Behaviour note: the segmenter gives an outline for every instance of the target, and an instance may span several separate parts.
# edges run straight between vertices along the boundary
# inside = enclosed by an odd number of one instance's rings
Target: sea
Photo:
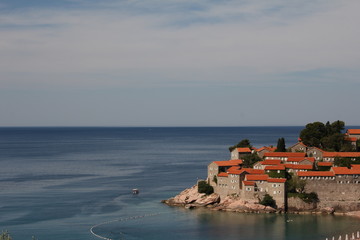
[[[186,188],[193,186],[200,179],[206,179],[207,165],[213,161],[228,160],[230,156],[228,147],[246,138],[250,140],[253,146],[276,145],[278,138],[285,137],[287,147],[296,144],[301,127],[12,127],[0,129],[0,230],[8,230],[14,240],[31,240],[33,236],[39,240],[73,240],[118,239],[137,240],[141,239],[156,240],[168,239],[175,240],[229,240],[263,240],[276,239],[283,240],[324,239],[360,230],[360,220],[350,217],[326,215],[260,214],[251,214],[209,211],[205,209],[190,210],[164,205],[160,201],[174,196]],[[135,187],[141,192],[137,195],[131,194]]]

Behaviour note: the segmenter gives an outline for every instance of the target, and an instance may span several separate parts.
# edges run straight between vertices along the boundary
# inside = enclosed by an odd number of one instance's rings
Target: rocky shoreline
[[[217,211],[224,211],[246,213],[285,213],[284,209],[277,209],[267,206],[262,205],[257,201],[246,201],[234,196],[228,196],[222,199],[218,194],[214,193],[207,195],[203,193],[198,193],[197,185],[194,185],[193,187],[186,189],[174,197],[161,202],[170,206],[174,206],[183,207],[187,209],[200,208],[206,208],[210,210]],[[289,207],[287,212],[297,214],[329,214],[344,215],[356,217],[360,217],[360,211],[342,212],[335,212],[335,208],[328,207],[319,209],[315,205],[303,204],[296,203],[295,205]]]

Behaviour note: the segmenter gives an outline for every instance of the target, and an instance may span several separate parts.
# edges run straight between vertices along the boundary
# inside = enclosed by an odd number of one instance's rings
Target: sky
[[[348,125],[360,125],[360,112],[357,106],[360,87],[360,0],[339,1],[335,0],[225,0],[221,1],[213,0],[194,1],[186,0],[151,0],[147,1],[129,0],[56,0],[0,0],[0,126],[301,126],[310,122],[343,120]]]

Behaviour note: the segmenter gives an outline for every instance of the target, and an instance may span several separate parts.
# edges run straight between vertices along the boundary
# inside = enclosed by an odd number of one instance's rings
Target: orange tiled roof
[[[298,164],[285,164],[285,167],[291,169],[309,170],[312,170],[313,168],[313,166],[312,165]]]
[[[246,175],[246,180],[249,181],[265,181],[269,178],[268,175],[264,174],[253,174],[255,175],[250,174],[248,175]]]
[[[243,162],[242,160],[238,159],[239,160],[235,160],[221,161],[215,161],[213,162],[219,166],[236,166],[242,164]]]
[[[285,161],[290,162],[300,162],[304,160],[309,160],[307,161],[314,162],[315,160],[315,158],[313,157],[290,157]]]
[[[285,170],[285,166],[281,164],[277,165],[266,166],[265,169],[266,170]]]
[[[222,172],[218,174],[218,177],[228,177],[228,173]]]
[[[347,133],[352,134],[359,135],[360,133],[360,129],[349,129],[348,128]]]
[[[344,139],[345,141],[356,142],[357,140],[357,138],[355,137],[345,137]]]
[[[255,182],[253,181],[243,181],[244,185],[247,186],[254,186],[255,184]]]
[[[286,179],[284,178],[268,178],[267,182],[268,180],[268,182],[277,183],[285,183],[286,181]]]
[[[257,152],[259,152],[263,150],[268,150],[270,152],[274,152],[276,149],[276,147],[269,147],[266,146],[256,149]]]
[[[333,166],[333,163],[331,162],[319,162],[318,161],[317,166]]]
[[[300,177],[319,177],[321,176],[328,177],[330,176],[331,177],[336,175],[332,172],[330,171],[307,171],[305,172],[297,172],[297,175]]]
[[[359,175],[360,173],[360,168],[350,169],[349,169],[346,167],[332,167],[331,169],[335,174],[336,175]]]
[[[252,151],[250,148],[246,147],[244,148],[236,148],[238,152],[251,153]]]
[[[323,155],[324,159],[326,157],[360,157],[360,152],[324,152]]]
[[[360,164],[352,164],[351,167],[353,169],[360,169]]]
[[[298,152],[268,152],[263,155],[266,157],[305,157],[306,155],[306,153]]]
[[[280,159],[268,160],[270,159],[266,160],[265,160],[261,162],[261,165],[278,165],[282,163]]]

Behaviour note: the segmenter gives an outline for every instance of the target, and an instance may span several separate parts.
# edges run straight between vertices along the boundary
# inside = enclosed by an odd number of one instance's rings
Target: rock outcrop
[[[206,207],[212,210],[219,211],[245,212],[252,212],[261,213],[259,212],[267,213],[280,212],[272,207],[262,205],[255,201],[246,201],[241,199],[237,197],[231,197],[229,196],[221,200],[219,195],[215,193],[208,195],[203,194],[205,193],[199,193],[196,185],[192,187],[183,191],[179,194],[174,197],[167,200],[163,200],[162,202],[168,205],[173,206],[182,206],[188,209],[199,207]]]

